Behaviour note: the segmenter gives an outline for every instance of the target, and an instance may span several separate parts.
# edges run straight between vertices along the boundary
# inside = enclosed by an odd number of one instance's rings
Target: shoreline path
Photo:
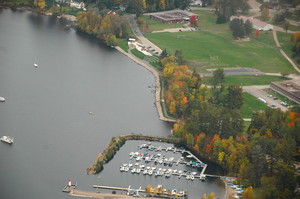
[[[143,62],[131,54],[130,54],[126,52],[118,46],[116,46],[115,49],[122,53],[129,58],[138,64],[142,66],[148,70],[152,73],[155,79],[155,89],[156,87],[155,94],[155,102],[156,108],[158,112],[160,120],[168,122],[176,122],[176,120],[175,119],[171,119],[164,116],[161,104],[162,101],[161,96],[161,92],[160,77],[159,72],[155,69],[147,64]]]

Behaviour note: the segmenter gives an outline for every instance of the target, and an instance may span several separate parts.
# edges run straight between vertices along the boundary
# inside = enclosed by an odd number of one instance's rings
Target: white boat
[[[0,102],[5,102],[5,98],[4,97],[0,97]]]
[[[9,144],[12,144],[14,142],[14,138],[9,136],[2,136],[0,139],[0,140]]]
[[[193,181],[194,180],[194,176],[192,175],[190,175],[190,179]]]

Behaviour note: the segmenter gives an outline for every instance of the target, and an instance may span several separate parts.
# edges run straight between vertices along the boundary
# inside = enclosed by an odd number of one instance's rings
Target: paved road
[[[133,31],[135,35],[140,41],[143,45],[147,47],[152,46],[150,47],[156,51],[154,52],[158,52],[157,56],[158,55],[160,55],[162,51],[159,47],[154,44],[146,38],[143,35],[139,29],[135,21],[134,16],[135,15],[133,15],[127,14],[129,15],[124,15],[126,16]]]

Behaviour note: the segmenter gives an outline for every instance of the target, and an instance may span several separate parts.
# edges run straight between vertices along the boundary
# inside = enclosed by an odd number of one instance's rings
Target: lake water
[[[90,166],[99,152],[105,148],[112,136],[131,133],[161,136],[169,136],[170,130],[168,124],[159,120],[154,104],[154,94],[151,87],[154,83],[154,79],[151,73],[133,62],[116,50],[105,47],[94,40],[78,34],[73,30],[65,30],[66,21],[54,17],[44,16],[25,11],[13,11],[9,9],[0,9],[0,96],[6,97],[6,102],[0,104],[0,136],[9,135],[15,137],[15,143],[11,146],[4,143],[0,143],[1,168],[0,173],[0,198],[25,199],[72,198],[61,191],[70,178],[78,183],[78,189],[91,190],[93,184],[120,186],[151,183],[155,185],[160,183],[151,178],[137,178],[137,176],[125,176],[118,171],[116,176],[114,167],[105,167],[104,171],[98,175],[86,176],[86,168]],[[188,184],[184,181],[175,181],[180,186],[193,187],[197,199],[201,193],[212,191],[223,195],[224,191],[221,187],[208,181]],[[136,144],[125,144],[125,146],[109,164],[119,167],[114,161],[120,161],[131,148],[136,148]],[[32,65],[37,62],[37,69]]]

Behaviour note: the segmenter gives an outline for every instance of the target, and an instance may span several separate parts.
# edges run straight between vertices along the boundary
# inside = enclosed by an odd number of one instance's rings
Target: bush
[[[223,24],[227,22],[226,19],[227,18],[223,15],[219,15],[217,18],[216,24]]]

